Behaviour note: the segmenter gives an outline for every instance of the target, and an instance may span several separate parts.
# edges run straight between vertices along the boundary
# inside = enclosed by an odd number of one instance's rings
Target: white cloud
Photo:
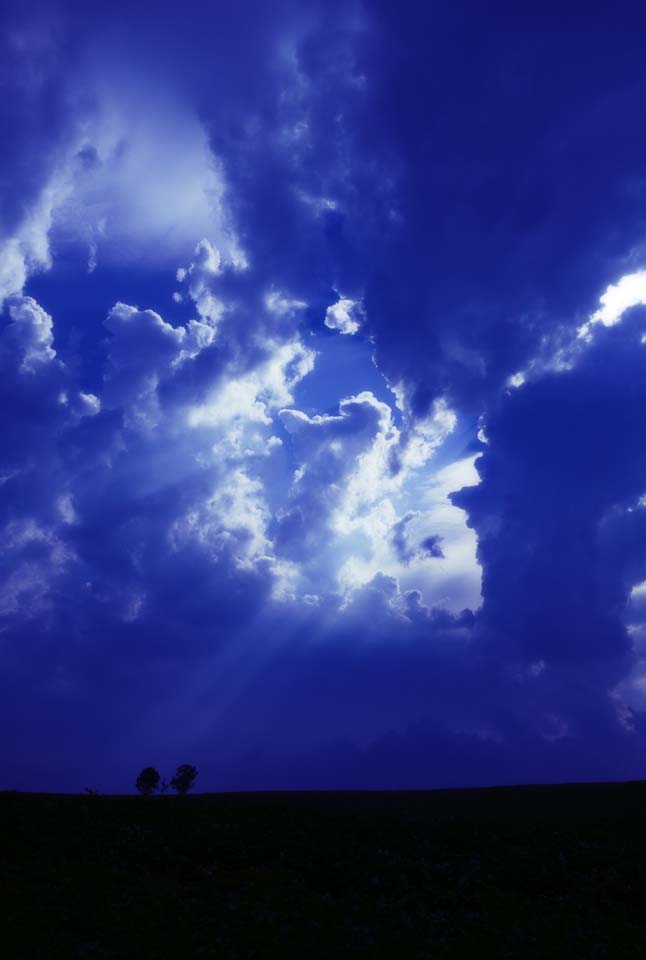
[[[8,297],[21,294],[29,276],[33,273],[49,269],[51,265],[49,235],[55,211],[64,200],[70,189],[63,171],[58,168],[54,168],[48,181],[33,204],[28,208],[22,220],[12,234],[0,240],[0,310]]]
[[[53,325],[51,316],[31,297],[18,297],[9,306],[10,325],[5,334],[6,339],[12,343],[20,359],[20,367],[22,371],[33,373],[41,366],[55,359],[56,353],[53,347]]]
[[[79,417],[90,416],[94,416],[100,412],[101,408],[101,403],[98,397],[93,394],[85,393],[81,391],[77,395],[74,406]]]
[[[635,273],[623,276],[616,284],[610,285],[600,298],[601,307],[590,316],[589,324],[601,323],[605,326],[612,326],[620,321],[624,312],[631,307],[638,305],[646,305],[646,271],[639,271]]]
[[[287,295],[276,290],[271,290],[265,297],[265,307],[268,312],[278,317],[289,315],[307,308],[307,303],[303,301],[291,298]]]
[[[557,330],[555,336],[543,338],[537,355],[530,360],[525,369],[516,371],[506,379],[505,386],[511,390],[520,389],[528,383],[536,380],[548,373],[563,373],[573,369],[582,353],[593,342],[593,331],[596,326],[611,327],[621,322],[625,312],[633,307],[646,305],[646,270],[622,276],[615,284],[610,284],[600,298],[600,307],[589,316],[588,320],[576,328],[575,332],[561,328]],[[646,343],[646,333],[642,338],[642,343]]]
[[[233,369],[215,389],[207,401],[191,409],[188,415],[189,426],[216,426],[235,419],[243,418],[249,421],[270,424],[273,412],[293,402],[293,388],[313,369],[315,353],[306,347],[298,337],[283,343],[267,341],[263,344],[265,359],[249,371],[241,374]]]
[[[455,427],[456,417],[443,400],[437,401],[427,417],[413,422],[405,429],[401,430],[394,425],[390,408],[373,397],[373,401],[380,412],[380,427],[370,448],[363,452],[358,459],[356,468],[348,480],[343,499],[333,521],[338,530],[350,530],[358,523],[364,526],[367,508],[372,504],[400,491],[412,472],[426,465],[438,448]]]
[[[269,515],[261,482],[247,473],[241,466],[229,470],[224,482],[218,485],[208,499],[198,504],[173,526],[171,533],[172,543],[177,548],[188,536],[210,546],[217,553],[227,549],[241,565],[246,566],[267,554],[271,550],[266,531]]]
[[[337,302],[327,308],[324,323],[328,328],[337,330],[344,335],[352,335],[358,332],[365,316],[363,307],[360,301],[340,297]]]
[[[186,268],[180,268],[177,272],[177,281],[186,285],[188,295],[195,304],[200,318],[207,323],[216,327],[224,311],[224,304],[214,294],[212,288],[213,280],[223,272],[223,265],[220,253],[208,239],[202,239],[196,246],[194,250],[194,261]],[[178,294],[180,303],[183,299],[182,295]]]

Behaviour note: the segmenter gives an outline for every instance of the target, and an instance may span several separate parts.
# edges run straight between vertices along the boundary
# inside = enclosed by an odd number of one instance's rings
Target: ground
[[[646,956],[646,782],[392,793],[229,794],[147,798],[0,793],[0,893],[3,910],[0,949],[7,960],[218,958],[241,960],[371,958],[542,958],[640,958]]]

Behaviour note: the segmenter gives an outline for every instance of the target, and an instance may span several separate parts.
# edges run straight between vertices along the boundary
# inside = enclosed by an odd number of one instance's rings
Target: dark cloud
[[[627,21],[608,14],[564,17],[556,28],[550,15],[486,16],[480,11],[418,10],[404,17],[396,4],[367,3],[354,24],[320,20],[294,44],[292,61],[272,81],[290,94],[277,97],[249,136],[213,141],[230,163],[237,217],[255,263],[316,303],[333,287],[352,297],[363,297],[366,332],[374,335],[379,366],[393,381],[407,384],[414,409],[422,414],[435,396],[445,393],[475,414],[505,379],[534,355],[548,330],[571,324],[626,267],[630,251],[641,250],[643,210],[640,164],[644,135],[635,122],[643,83],[641,52]]]
[[[0,81],[3,91],[2,104],[0,108],[0,134],[3,144],[3,173],[0,183],[0,239],[5,239],[19,226],[51,176],[52,168],[65,151],[68,137],[73,130],[74,120],[66,95],[66,75],[78,51],[54,14],[41,8],[32,19],[25,19],[25,10],[11,3],[5,13],[0,34]]]
[[[438,535],[431,535],[423,540],[420,544],[420,549],[429,556],[435,558],[443,558],[444,555],[441,546],[442,538]]]
[[[640,312],[616,328],[597,331],[594,343],[580,356],[574,370],[550,373],[512,392],[486,420],[488,444],[476,465],[483,482],[454,495],[453,501],[465,509],[478,535],[478,555],[483,568],[483,606],[479,619],[490,653],[509,669],[533,667],[537,675],[536,687],[574,727],[584,730],[592,715],[607,707],[607,694],[631,668],[635,658],[625,622],[625,608],[632,587],[646,576],[646,556],[641,535],[644,508],[638,505],[646,484],[646,454],[642,434],[646,356],[641,341],[645,322]]]
[[[443,558],[444,554],[441,547],[442,537],[438,535],[431,535],[423,539],[417,547],[411,547],[408,526],[420,515],[414,511],[409,511],[400,519],[394,523],[391,529],[391,541],[397,556],[401,563],[408,564],[413,560],[420,557]]]

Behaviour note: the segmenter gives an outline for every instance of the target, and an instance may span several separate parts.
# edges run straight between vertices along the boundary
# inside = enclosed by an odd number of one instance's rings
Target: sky
[[[643,778],[646,770],[646,172],[644,12],[601,3],[454,4],[340,0],[109,4],[22,0],[0,13],[0,647],[1,789],[126,792],[147,764],[169,777],[180,762],[197,765],[201,790],[386,789]]]

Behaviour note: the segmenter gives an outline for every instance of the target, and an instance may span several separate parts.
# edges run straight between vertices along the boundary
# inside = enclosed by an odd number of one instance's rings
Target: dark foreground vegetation
[[[157,798],[0,794],[1,849],[2,956],[12,958],[232,958],[421,958],[640,958],[646,957],[646,783],[404,793],[252,794]]]

